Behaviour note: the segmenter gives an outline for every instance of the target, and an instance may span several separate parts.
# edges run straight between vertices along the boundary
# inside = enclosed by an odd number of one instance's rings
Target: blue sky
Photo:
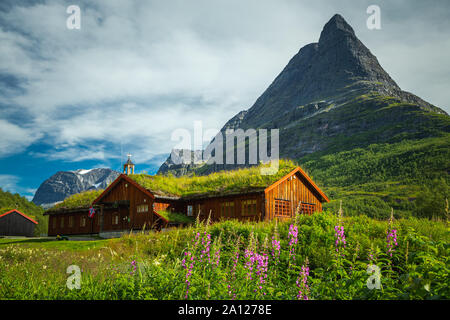
[[[107,167],[118,170],[127,152],[132,153],[138,171],[155,172],[177,142],[171,140],[171,133],[180,128],[192,130],[195,121],[202,121],[204,129],[218,130],[229,119],[241,110],[248,109],[299,49],[306,44],[317,41],[323,26],[335,13],[340,13],[353,27],[357,35],[377,57],[382,65],[403,90],[412,92],[449,112],[450,92],[447,88],[450,69],[448,58],[450,51],[448,1],[435,1],[431,7],[427,1],[298,1],[292,0],[262,1],[212,0],[124,1],[103,0],[99,1],[2,1],[0,8],[0,187],[31,198],[40,183],[58,171]],[[382,30],[367,30],[367,6],[377,4],[381,7]],[[81,9],[81,30],[66,29],[66,7],[77,4]]]

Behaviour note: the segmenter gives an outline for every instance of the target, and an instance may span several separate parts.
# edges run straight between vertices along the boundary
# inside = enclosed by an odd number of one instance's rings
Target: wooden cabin
[[[0,236],[20,236],[33,237],[34,235],[35,226],[39,223],[38,222],[18,210],[14,209],[4,213],[0,215]]]
[[[128,225],[121,216],[121,212],[124,212],[123,208],[128,207],[121,204],[118,205],[104,208],[103,213],[103,230],[101,230],[101,225],[100,214],[95,214],[91,219],[89,216],[89,210],[91,206],[84,206],[73,208],[62,208],[54,210],[48,210],[43,214],[49,216],[48,232],[48,236],[67,235],[96,234],[105,231],[115,231],[126,230],[128,229]],[[93,207],[98,211],[100,207]]]
[[[122,174],[105,189],[97,198],[92,201],[92,206],[97,209],[93,219],[88,217],[88,207],[66,210],[62,209],[50,213],[49,228],[49,235],[64,234],[79,234],[148,229],[158,229],[172,225],[183,224],[176,220],[171,220],[171,215],[189,217],[193,220],[198,215],[201,220],[210,217],[211,221],[216,221],[228,219],[236,219],[246,221],[256,221],[278,219],[288,219],[294,216],[296,212],[309,215],[322,211],[322,203],[330,201],[327,197],[300,167],[295,167],[282,176],[278,175],[261,178],[254,175],[255,185],[251,181],[241,188],[236,188],[236,182],[230,177],[230,184],[233,188],[221,185],[217,190],[195,192],[195,186],[200,186],[200,182],[193,182],[190,190],[184,194],[182,189],[177,195],[164,189],[164,185],[158,184],[155,176]],[[213,185],[207,176],[203,180]],[[210,180],[217,179],[212,174]],[[179,179],[174,177],[166,179]]]

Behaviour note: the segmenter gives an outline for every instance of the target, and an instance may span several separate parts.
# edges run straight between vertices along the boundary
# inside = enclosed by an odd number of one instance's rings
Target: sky
[[[318,41],[323,25],[336,13],[341,14],[353,28],[360,39],[377,57],[380,63],[402,89],[413,93],[450,113],[450,92],[447,88],[450,75],[450,18],[450,2],[446,0],[433,2],[409,0],[357,1],[242,0],[90,1],[2,1],[0,6],[0,188],[19,193],[30,199],[41,183],[58,171],[107,167],[119,171],[127,153],[132,153],[137,172],[155,173],[177,142],[171,136],[178,128],[193,131],[195,121],[201,121],[203,130],[217,131],[235,114],[250,107],[302,46]],[[368,30],[366,23],[369,15],[366,11],[369,5],[378,5],[381,10],[381,30]],[[66,22],[70,15],[66,11],[71,4],[80,7],[81,29],[68,29]]]

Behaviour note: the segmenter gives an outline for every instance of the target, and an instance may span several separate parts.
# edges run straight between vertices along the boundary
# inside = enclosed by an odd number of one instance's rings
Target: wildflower
[[[248,271],[247,270],[247,274],[246,278],[249,280],[252,280],[252,275],[253,267],[255,260],[255,254],[251,249],[247,248],[246,247],[244,254],[244,256],[246,260],[246,262],[244,266]]]
[[[279,260],[280,254],[280,249],[281,251],[280,245],[281,241],[276,239],[275,236],[272,236],[272,256],[275,262],[275,265],[277,265]]]
[[[182,261],[182,265],[185,270],[186,268],[185,284],[186,282],[186,290],[185,299],[189,298],[188,297],[189,289],[191,284],[190,279],[194,265],[195,261],[193,254],[189,251],[184,252],[185,256]]]
[[[201,263],[206,255],[208,263],[210,263],[211,262],[210,257],[210,251],[211,239],[211,235],[209,234],[205,231],[204,236],[202,239],[203,250],[201,252],[199,259],[199,260]]]
[[[153,262],[153,265],[158,266],[161,264],[159,260],[155,259]]]
[[[280,246],[281,242],[279,239],[277,224],[277,219],[275,222],[275,227],[274,234],[272,237],[272,258],[274,259],[275,265],[277,265],[279,261],[281,247]]]
[[[309,272],[308,259],[306,259],[305,265],[302,265],[302,267],[298,277],[296,281],[296,284],[299,290],[297,295],[297,299],[300,300],[309,300],[309,296],[308,298],[310,288],[309,287],[307,282],[309,274]]]
[[[137,269],[136,262],[134,259],[131,263],[132,272],[131,270],[130,274],[133,275],[135,274]]]
[[[392,252],[395,251],[395,247],[398,246],[397,239],[397,230],[395,229],[391,229],[393,230],[388,231],[387,236],[387,243],[388,253],[392,258]]]
[[[345,235],[344,226],[337,225],[336,227],[335,225],[335,247],[336,253],[339,253],[340,250],[346,247],[346,240]]]
[[[227,287],[229,296],[232,296],[233,301],[236,297],[236,293],[233,293],[233,289],[232,288],[231,283],[234,282],[236,276],[236,272],[237,264],[239,260],[239,256],[240,252],[239,247],[240,238],[238,237],[236,244],[236,250],[234,256],[232,260],[233,263],[228,280],[229,280],[229,283]]]
[[[190,278],[192,275],[194,266],[196,261],[195,254],[199,245],[200,238],[200,234],[201,233],[197,232],[192,240],[193,245],[192,246],[192,251],[189,250],[184,252],[184,257],[182,261],[182,266],[186,271],[185,280],[186,288],[185,299],[189,298],[188,297],[190,285],[191,285]]]
[[[397,239],[397,230],[395,229],[393,229],[393,218],[394,220],[393,213],[393,209],[391,209],[391,215],[387,232],[387,240],[386,238],[387,246],[387,252],[392,258],[392,252],[395,251],[395,247],[398,246]]]
[[[256,247],[256,240],[252,231],[250,235],[248,247],[245,249],[244,254],[245,262],[244,268],[248,269],[247,273],[246,278],[248,280],[252,280],[252,275],[254,262],[256,261],[255,255]]]
[[[289,245],[290,249],[289,258],[290,259],[292,255],[292,257],[295,262],[295,245],[296,245],[298,241],[297,236],[298,238],[298,229],[296,225],[291,224],[289,230],[289,235],[288,233],[289,239]]]
[[[261,253],[263,254],[255,254],[254,257],[257,263],[256,266],[256,271],[255,273],[258,278],[256,279],[258,280],[257,285],[257,289],[254,290],[255,292],[259,290],[264,295],[266,294],[263,289],[263,287],[266,282],[267,275],[268,257],[266,253]]]
[[[217,268],[219,266],[220,258],[220,248],[217,248],[215,252],[214,251],[214,255],[213,266],[214,264]]]

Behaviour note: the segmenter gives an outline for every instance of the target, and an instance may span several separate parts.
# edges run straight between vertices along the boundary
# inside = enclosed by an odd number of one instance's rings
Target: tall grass
[[[248,223],[230,220],[212,224],[199,221],[191,227],[158,233],[126,235],[119,239],[97,241],[96,247],[73,249],[50,247],[45,243],[21,243],[0,245],[0,296],[5,299],[294,299],[302,298],[319,299],[450,299],[448,274],[449,232],[445,222],[416,219],[405,219],[379,221],[363,216],[339,218],[329,211],[311,216],[299,216],[293,221]],[[66,268],[71,264],[77,264],[82,270],[81,290],[68,290]],[[367,282],[370,275],[367,271],[369,265],[376,265],[381,271],[381,289],[368,289]],[[344,226],[346,244],[336,256],[335,226]],[[398,244],[394,248],[391,258],[387,245],[387,234],[394,227],[396,231]],[[279,239],[280,255],[272,255],[273,245],[272,239]],[[292,242],[293,226],[297,227],[297,243]]]

